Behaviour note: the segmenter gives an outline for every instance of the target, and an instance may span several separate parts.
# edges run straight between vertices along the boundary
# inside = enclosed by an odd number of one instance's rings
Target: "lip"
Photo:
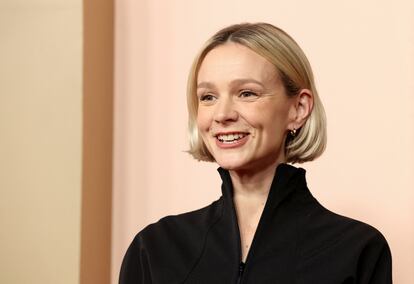
[[[246,131],[223,131],[221,132],[215,132],[213,136],[216,137],[220,135],[225,135],[236,134],[240,133],[249,135],[250,133]]]
[[[215,138],[216,144],[219,148],[223,149],[227,149],[236,148],[243,146],[248,140],[250,135],[249,132],[247,135],[240,139],[232,143],[225,143],[220,141],[217,137],[220,135],[230,134],[239,133],[246,133],[244,132],[219,132],[221,133],[217,133],[214,138]]]

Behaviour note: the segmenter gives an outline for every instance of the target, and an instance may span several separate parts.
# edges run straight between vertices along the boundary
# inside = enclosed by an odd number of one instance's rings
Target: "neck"
[[[265,199],[269,192],[271,184],[273,180],[276,168],[282,161],[278,161],[274,163],[262,168],[259,170],[249,171],[251,170],[231,170],[229,171],[233,186],[233,194],[234,198]]]

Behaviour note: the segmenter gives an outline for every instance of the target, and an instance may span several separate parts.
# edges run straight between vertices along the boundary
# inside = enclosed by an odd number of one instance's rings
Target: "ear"
[[[294,96],[291,108],[290,119],[288,126],[288,130],[298,129],[302,127],[311,113],[313,108],[314,99],[313,94],[309,89],[302,89],[298,95]]]

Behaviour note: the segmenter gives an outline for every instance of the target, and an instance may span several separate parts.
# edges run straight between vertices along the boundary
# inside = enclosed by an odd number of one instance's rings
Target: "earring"
[[[294,137],[296,136],[296,132],[297,132],[296,128],[292,128],[294,129],[290,130],[290,134],[293,138]]]

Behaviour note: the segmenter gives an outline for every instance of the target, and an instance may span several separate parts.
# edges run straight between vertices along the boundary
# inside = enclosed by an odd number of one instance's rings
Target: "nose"
[[[231,97],[226,96],[222,96],[218,101],[215,106],[214,117],[215,122],[220,123],[225,123],[233,121],[236,121],[238,118],[238,113],[235,107],[235,105]]]

